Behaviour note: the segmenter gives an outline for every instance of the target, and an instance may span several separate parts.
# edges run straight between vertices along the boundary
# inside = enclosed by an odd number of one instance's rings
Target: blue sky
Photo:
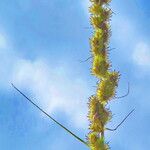
[[[66,1],[58,0],[6,0],[0,2],[0,96],[0,149],[5,150],[42,150],[73,150],[80,149],[84,150],[88,149],[42,114],[13,89],[10,83],[12,82],[25,93],[50,114],[83,139],[88,132],[87,107],[88,97],[96,92],[95,86],[97,79],[90,75],[91,62],[80,63],[80,60],[84,60],[90,56],[89,38],[92,36],[92,29],[90,29],[88,12],[89,0],[64,0]],[[150,119],[150,98],[149,94],[150,72],[150,33],[149,29],[150,23],[150,1],[146,0],[122,1],[117,0],[111,2],[111,7],[115,13],[112,18],[112,34],[110,47],[117,49],[110,51],[110,58],[112,62],[113,69],[120,71],[121,77],[117,92],[118,96],[125,94],[127,90],[127,83],[130,82],[130,93],[127,98],[111,101],[109,106],[114,115],[112,121],[107,127],[114,127],[135,107],[135,112],[128,119],[116,132],[107,132],[106,137],[110,144],[112,150],[118,149],[125,150],[141,150],[150,148],[150,137],[149,133]]]

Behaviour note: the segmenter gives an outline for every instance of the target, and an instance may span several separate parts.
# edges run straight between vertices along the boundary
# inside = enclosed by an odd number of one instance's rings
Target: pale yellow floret
[[[100,137],[97,133],[93,132],[88,134],[88,138],[90,142],[89,144],[91,149],[92,150],[109,150],[109,146],[104,142],[104,138]]]
[[[93,131],[98,132],[102,132],[104,130],[104,126],[111,118],[111,112],[106,109],[103,104],[100,103],[96,96],[91,96],[89,103],[89,112],[88,117],[91,123],[90,125],[90,129]]]
[[[115,96],[115,92],[116,88],[118,85],[119,73],[117,72],[110,72],[107,76],[107,78],[102,80],[99,85],[97,91],[97,96],[100,101],[106,103],[110,100]]]
[[[107,71],[109,67],[109,62],[108,64],[107,59],[103,59],[98,55],[97,54],[94,58],[92,70],[93,75],[94,75],[99,78],[103,78],[107,75]]]

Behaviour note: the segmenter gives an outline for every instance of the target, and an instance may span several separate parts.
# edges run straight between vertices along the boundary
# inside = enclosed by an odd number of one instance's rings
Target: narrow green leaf
[[[87,142],[86,142],[80,138],[68,129],[60,123],[57,121],[47,113],[41,108],[36,104],[29,98],[23,93],[15,86],[12,84],[12,87],[16,90],[25,98],[27,99],[25,100],[27,100],[32,104],[43,113],[49,118],[53,121],[58,125],[61,127],[70,134],[78,140],[84,144],[89,147]]]

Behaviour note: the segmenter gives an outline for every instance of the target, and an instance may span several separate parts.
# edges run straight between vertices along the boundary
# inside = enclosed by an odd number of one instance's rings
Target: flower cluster
[[[111,65],[108,56],[109,41],[110,33],[110,18],[112,13],[111,9],[108,8],[110,1],[111,0],[90,0],[92,4],[89,10],[91,14],[90,20],[94,30],[93,35],[90,40],[91,50],[93,61],[91,71],[92,75],[93,75],[99,79],[97,86],[96,94],[91,96],[89,99],[89,110],[88,117],[90,122],[90,126],[89,127],[90,131],[87,137],[88,137],[88,143],[91,149],[92,150],[109,150],[109,146],[108,145],[105,141],[104,133],[106,124],[111,120],[112,116],[111,112],[107,107],[108,102],[115,96],[115,92],[118,85],[118,81],[120,76],[119,72],[113,71],[111,71]]]

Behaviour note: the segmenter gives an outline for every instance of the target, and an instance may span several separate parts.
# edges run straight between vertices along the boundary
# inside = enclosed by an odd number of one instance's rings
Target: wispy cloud
[[[9,85],[10,79],[12,74],[11,73],[13,69],[14,61],[15,61],[17,56],[15,52],[15,51],[10,50],[13,49],[13,48],[9,39],[6,33],[5,32],[0,30],[0,60],[1,58],[0,65],[0,88],[8,88],[8,83]]]
[[[87,99],[88,95],[90,92],[86,82],[80,77],[73,77],[69,76],[68,70],[63,66],[53,66],[47,65],[44,61],[39,59],[35,61],[31,61],[22,59],[18,60],[15,66],[13,74],[13,82],[18,86],[32,91],[33,96],[34,96],[39,100],[38,102],[44,109],[50,113],[57,111],[64,112],[73,121],[76,126],[76,127],[85,128],[87,124],[86,113],[87,115]]]
[[[0,88],[10,88],[10,84],[12,81],[15,85],[23,90],[25,89],[38,100],[37,103],[49,113],[62,112],[67,116],[70,121],[73,122],[73,125],[78,128],[86,128],[88,123],[86,118],[87,112],[87,102],[89,95],[91,92],[88,86],[86,81],[80,76],[73,76],[69,73],[74,71],[70,67],[63,64],[58,66],[50,65],[47,61],[40,58],[40,56],[35,60],[30,60],[19,56],[19,55],[10,44],[10,41],[6,38],[6,34],[0,34],[0,54],[1,58],[0,67],[0,72],[1,76],[0,81]]]
[[[131,45],[131,42],[135,42],[132,40],[135,39],[135,32],[136,34],[135,30],[136,30],[134,25],[130,19],[126,16],[120,15],[113,15],[112,19],[113,19],[111,23],[112,25],[112,32],[113,30],[112,38],[116,40],[117,40],[118,43],[124,44],[130,42]]]
[[[0,33],[0,48],[2,49],[7,48],[7,40],[4,34]]]
[[[142,67],[149,67],[150,65],[150,49],[149,45],[146,44],[148,43],[143,42],[139,42],[135,47],[134,51],[133,52],[133,59],[134,63]]]

